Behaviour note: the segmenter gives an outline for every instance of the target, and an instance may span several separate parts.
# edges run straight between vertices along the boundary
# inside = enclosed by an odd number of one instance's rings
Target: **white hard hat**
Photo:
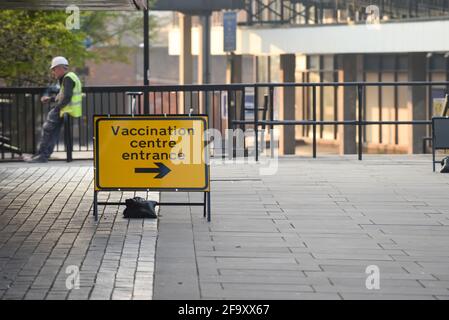
[[[57,66],[60,65],[64,65],[68,66],[69,64],[68,60],[65,57],[59,56],[54,58],[53,57],[50,69],[52,69]]]

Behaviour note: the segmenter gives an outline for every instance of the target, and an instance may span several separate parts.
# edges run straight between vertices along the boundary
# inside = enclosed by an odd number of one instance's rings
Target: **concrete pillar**
[[[408,111],[412,120],[426,120],[426,86],[410,86],[408,90]],[[426,81],[427,77],[427,58],[425,53],[411,53],[409,56],[409,81]],[[426,127],[422,125],[417,125],[413,126],[409,126],[409,135],[408,154],[415,154],[422,153],[422,138],[426,136]]]
[[[337,106],[338,112],[338,121],[349,120],[357,120],[357,108],[358,104],[357,93],[357,87],[353,86],[341,87],[338,87],[338,102]],[[361,80],[363,68],[363,61],[361,55],[349,54],[338,56],[338,78],[339,82],[356,82]],[[338,128],[339,152],[341,155],[350,154],[357,154],[357,149],[356,138],[357,130],[356,126],[346,126],[340,125]]]
[[[279,118],[281,120],[295,120],[295,87],[289,87],[287,88],[280,88],[280,95]],[[295,127],[293,126],[280,126],[279,129],[280,136],[279,137],[279,155],[294,155],[296,150]],[[280,69],[281,81],[290,83],[295,82],[296,59],[294,54],[284,54],[280,56]]]
[[[179,82],[181,85],[193,83],[193,60],[191,44],[192,42],[192,16],[179,13],[180,42],[179,69]],[[179,113],[183,114],[189,112],[189,110],[186,110],[184,103],[184,93],[180,93],[179,100]],[[188,104],[186,108],[191,108]]]
[[[198,67],[198,82],[201,84],[205,84],[209,83],[210,79],[210,15],[204,15],[200,17],[199,32],[199,44]]]
[[[304,105],[303,100],[304,102],[304,96],[305,90],[309,89],[307,88],[301,87],[297,87],[296,90],[296,105],[295,118],[299,120],[304,120],[306,119],[303,111]],[[296,138],[302,140],[303,142],[304,134],[304,126],[296,126],[295,130],[295,134]],[[299,83],[306,82],[308,82],[302,79],[302,76],[298,77],[300,78],[297,77],[295,82]]]
[[[231,54],[227,56],[226,69],[226,84],[238,83],[242,83],[242,55],[237,55]],[[242,106],[241,99],[241,93],[236,91],[236,94],[232,94],[227,98],[230,99],[230,107],[233,109],[228,111],[237,116],[237,119],[242,120],[241,117],[244,106]],[[238,128],[244,129],[244,125],[239,125]]]
[[[200,17],[199,40],[198,70],[198,80],[199,84],[206,84],[210,83],[210,14],[206,14]],[[208,98],[205,92],[204,94],[200,94],[199,101],[199,113],[206,113],[207,111]]]
[[[226,75],[226,83],[230,84],[233,83],[242,83],[242,55],[237,55],[231,54],[227,56]]]

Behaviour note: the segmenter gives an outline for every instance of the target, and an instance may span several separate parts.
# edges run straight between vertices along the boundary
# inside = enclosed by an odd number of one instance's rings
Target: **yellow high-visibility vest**
[[[82,113],[82,87],[81,82],[77,75],[73,72],[69,72],[63,76],[68,77],[74,81],[75,85],[73,89],[73,94],[70,102],[68,105],[61,109],[60,113],[60,117],[63,117],[66,112],[71,116],[76,118],[81,117]],[[64,81],[63,79],[60,91],[60,96],[63,97],[64,95]]]

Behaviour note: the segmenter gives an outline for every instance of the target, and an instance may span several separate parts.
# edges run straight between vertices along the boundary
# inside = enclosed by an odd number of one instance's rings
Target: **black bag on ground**
[[[156,219],[157,217],[155,208],[158,202],[146,200],[140,197],[136,197],[134,198],[126,200],[126,207],[123,214],[125,218],[145,218]]]
[[[443,173],[449,173],[449,157],[446,157],[442,160],[441,165],[442,163],[442,168],[440,172]]]

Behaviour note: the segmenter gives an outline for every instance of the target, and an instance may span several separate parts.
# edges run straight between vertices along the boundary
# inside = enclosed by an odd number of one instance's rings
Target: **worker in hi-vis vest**
[[[60,89],[56,97],[51,97],[47,95],[42,96],[41,101],[43,103],[56,102],[55,106],[48,114],[47,119],[43,126],[41,141],[39,147],[38,154],[29,159],[26,159],[27,162],[36,163],[40,163],[47,162],[54,149],[55,145],[60,133],[60,130],[63,124],[64,114],[66,113],[75,118],[82,116],[82,88],[81,81],[75,73],[69,71],[69,63],[67,59],[63,57],[55,57],[52,61],[50,69],[53,77],[59,81]]]

